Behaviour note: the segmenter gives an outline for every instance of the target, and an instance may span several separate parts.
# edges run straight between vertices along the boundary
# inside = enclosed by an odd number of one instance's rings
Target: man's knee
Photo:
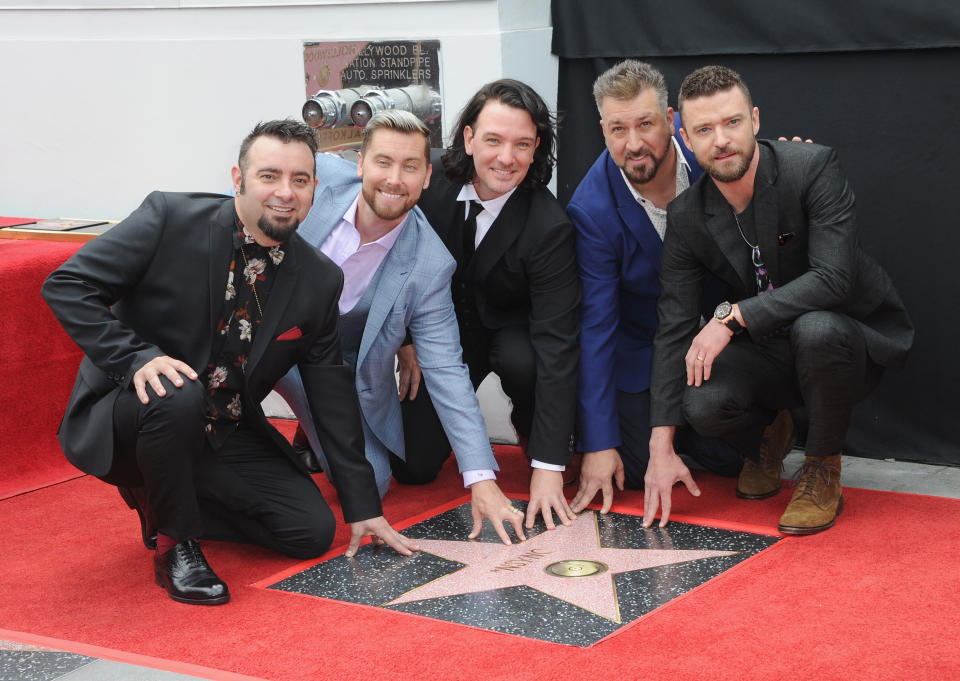
[[[277,533],[278,548],[285,554],[298,559],[310,559],[320,556],[328,550],[333,541],[336,523],[333,513],[327,504],[321,500],[308,509],[304,509],[293,519],[288,528]]]
[[[844,358],[851,356],[855,341],[853,337],[853,322],[846,315],[828,311],[814,311],[803,314],[794,321],[791,330],[791,346],[795,357],[803,357],[806,361],[816,363],[833,361],[839,353]]]
[[[161,381],[166,391],[166,395],[162,397],[157,397],[150,386],[146,388],[150,401],[145,407],[144,418],[150,420],[159,419],[175,428],[182,424],[192,427],[197,424],[202,424],[205,418],[204,395],[204,389],[200,379],[191,381],[185,378],[182,386],[178,387],[173,385],[166,377],[161,377]]]
[[[690,386],[685,389],[683,399],[683,414],[686,421],[697,433],[707,436],[718,436],[728,432],[730,423],[751,406],[742,404],[732,392],[719,383],[708,381],[698,387]]]
[[[449,449],[446,456],[442,458],[433,456],[412,458],[405,461],[396,456],[391,454],[390,460],[393,477],[402,484],[415,485],[422,485],[430,483],[436,479],[443,464],[449,454]]]

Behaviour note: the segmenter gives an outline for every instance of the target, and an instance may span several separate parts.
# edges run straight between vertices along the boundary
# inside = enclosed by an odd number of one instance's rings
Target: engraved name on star
[[[621,620],[614,578],[615,574],[661,566],[736,554],[738,551],[601,548],[596,513],[591,511],[579,515],[570,526],[551,532],[544,532],[524,542],[507,546],[499,543],[418,539],[421,550],[463,564],[463,568],[416,588],[385,604],[390,605],[517,586],[527,586],[620,624]],[[573,577],[560,577],[544,571],[548,566],[559,562],[572,560],[601,562],[609,568],[598,573]]]

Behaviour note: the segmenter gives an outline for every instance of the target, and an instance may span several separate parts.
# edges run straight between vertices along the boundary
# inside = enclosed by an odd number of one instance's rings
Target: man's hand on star
[[[356,554],[363,536],[372,535],[375,544],[387,544],[399,553],[405,556],[409,556],[420,549],[415,542],[396,532],[383,516],[378,516],[366,520],[350,523],[351,535],[347,551],[345,553],[346,557],[352,557]]]
[[[485,480],[471,484],[471,512],[473,520],[473,528],[468,538],[473,539],[480,535],[484,518],[489,519],[503,543],[508,545],[512,543],[503,522],[510,522],[520,542],[526,539],[522,528],[523,512],[513,506],[511,502],[504,494],[494,480]]]
[[[616,449],[607,449],[584,453],[582,458],[578,490],[569,507],[576,513],[582,511],[594,498],[598,491],[602,491],[603,504],[600,514],[605,514],[609,511],[613,501],[614,493],[614,482],[620,491],[624,491],[624,467],[620,456]]]
[[[657,426],[652,429],[650,444],[650,456],[645,477],[643,528],[652,527],[658,508],[661,512],[661,520],[658,526],[662,528],[667,525],[672,505],[672,489],[677,482],[682,482],[691,494],[698,497],[701,493],[690,472],[673,448],[674,426]]]
[[[563,525],[569,526],[576,517],[575,513],[571,510],[563,494],[563,472],[536,468],[532,468],[530,487],[530,499],[527,509],[525,526],[528,530],[533,528],[537,514],[541,512],[548,531],[556,528],[553,518],[554,511]]]

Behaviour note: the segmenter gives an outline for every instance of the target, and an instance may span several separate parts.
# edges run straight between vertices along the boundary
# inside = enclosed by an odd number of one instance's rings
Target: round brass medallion
[[[598,561],[586,560],[565,560],[550,564],[544,568],[545,572],[553,576],[567,578],[584,577],[596,575],[607,571],[608,566]]]

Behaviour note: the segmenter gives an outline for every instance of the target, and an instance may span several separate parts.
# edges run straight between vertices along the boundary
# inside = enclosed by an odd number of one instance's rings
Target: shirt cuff
[[[486,480],[496,480],[496,475],[492,469],[480,469],[476,470],[468,470],[463,472],[464,487],[468,488],[475,483]]]
[[[561,472],[565,471],[565,465],[553,464],[542,462],[531,458],[531,467],[536,468],[553,471]]]

